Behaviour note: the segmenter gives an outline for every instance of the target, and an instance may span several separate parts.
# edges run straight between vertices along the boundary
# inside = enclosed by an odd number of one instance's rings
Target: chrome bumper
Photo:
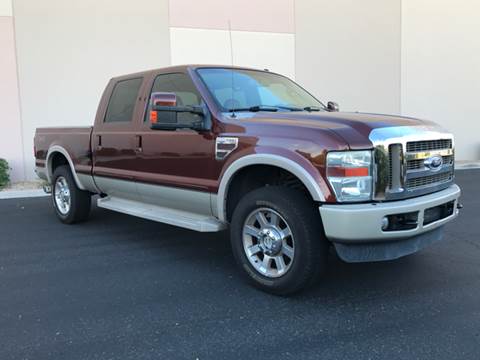
[[[323,205],[319,208],[326,236],[330,241],[347,244],[356,244],[393,241],[415,237],[438,228],[455,218],[460,210],[457,209],[458,201],[461,191],[457,185],[452,185],[447,189],[431,194],[405,200],[377,203],[345,205]],[[407,230],[393,231],[382,231],[382,220],[385,216],[413,212],[418,211],[418,218],[416,228]],[[424,225],[424,210],[454,201],[453,213],[449,216],[428,224]]]

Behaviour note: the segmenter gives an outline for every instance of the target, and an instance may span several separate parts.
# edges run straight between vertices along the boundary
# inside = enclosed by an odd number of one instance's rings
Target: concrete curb
[[[467,164],[455,164],[455,170],[465,170],[476,169],[480,169],[480,163],[469,163]]]
[[[5,199],[26,198],[38,197],[42,197],[49,196],[49,194],[47,194],[42,190],[44,189],[37,189],[35,190],[14,190],[0,191],[0,200]]]

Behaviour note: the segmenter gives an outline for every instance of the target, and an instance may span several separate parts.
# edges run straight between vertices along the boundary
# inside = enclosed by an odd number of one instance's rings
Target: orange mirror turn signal
[[[150,111],[150,121],[152,124],[157,123],[158,119],[158,115],[157,111],[152,111],[154,110]]]

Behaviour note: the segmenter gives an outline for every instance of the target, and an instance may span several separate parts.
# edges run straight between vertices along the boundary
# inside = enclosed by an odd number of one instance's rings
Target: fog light
[[[381,223],[381,229],[384,231],[388,229],[389,225],[389,221],[388,216],[387,218],[386,216],[382,218]]]

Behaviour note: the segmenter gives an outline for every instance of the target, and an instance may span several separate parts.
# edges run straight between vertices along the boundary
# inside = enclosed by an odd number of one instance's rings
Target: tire
[[[72,224],[84,221],[88,218],[91,206],[91,193],[79,189],[74,180],[69,167],[65,165],[56,168],[53,174],[52,181],[52,200],[57,216],[61,222],[68,224]]]
[[[241,199],[233,213],[230,229],[231,233],[230,238],[234,257],[248,279],[257,287],[264,291],[278,295],[287,295],[300,291],[316,279],[326,268],[328,252],[328,243],[325,237],[319,212],[315,205],[305,194],[298,190],[279,186],[270,186],[254,190]]]

